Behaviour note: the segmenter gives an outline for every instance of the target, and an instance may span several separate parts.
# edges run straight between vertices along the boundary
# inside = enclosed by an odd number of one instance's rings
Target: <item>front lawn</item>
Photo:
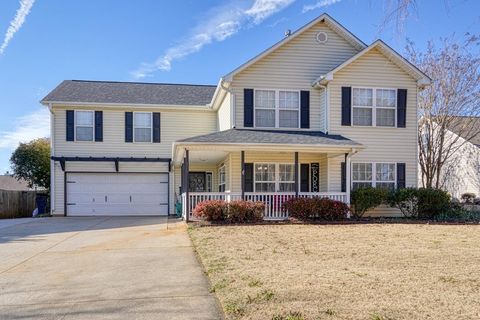
[[[273,319],[277,320],[328,319],[480,319],[480,226],[426,225],[388,224],[382,225],[273,225],[190,227],[189,233],[212,283],[212,290],[218,296],[228,319]]]

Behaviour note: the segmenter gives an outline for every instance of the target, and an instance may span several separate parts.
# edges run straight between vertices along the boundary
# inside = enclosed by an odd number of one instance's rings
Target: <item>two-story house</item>
[[[393,188],[417,185],[417,92],[430,83],[429,78],[379,39],[368,46],[325,13],[220,79],[217,86],[89,81],[64,81],[41,101],[51,112],[52,162],[52,213],[56,215],[173,215],[180,207],[187,218],[198,202],[207,199],[245,199],[266,202],[266,219],[285,219],[281,204],[287,199],[296,196],[323,196],[350,203],[350,189],[362,186]],[[376,214],[395,214],[391,209],[383,208]]]

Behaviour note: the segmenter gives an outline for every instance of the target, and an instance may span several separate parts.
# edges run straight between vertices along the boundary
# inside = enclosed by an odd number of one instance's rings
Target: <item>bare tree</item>
[[[389,25],[393,23],[395,27],[396,34],[403,34],[405,24],[408,17],[417,11],[417,0],[387,0],[385,3],[385,12],[383,20],[380,25],[379,32],[381,32]]]
[[[407,46],[407,53],[409,60],[432,78],[432,84],[419,93],[418,107],[420,120],[418,133],[419,157],[423,186],[440,188],[442,184],[441,176],[443,167],[458,151],[465,144],[480,134],[480,126],[477,118],[480,113],[480,59],[478,55],[479,38],[466,33],[465,40],[461,43],[456,42],[453,37],[442,40],[440,47],[436,47],[433,42],[429,42],[425,53],[419,52],[411,41]]]

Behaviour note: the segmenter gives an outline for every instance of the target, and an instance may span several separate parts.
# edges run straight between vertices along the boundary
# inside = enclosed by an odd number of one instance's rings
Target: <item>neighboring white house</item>
[[[453,150],[455,150],[442,169],[441,179],[440,184],[441,188],[447,191],[454,197],[458,199],[465,193],[472,193],[479,197],[480,195],[480,134],[475,134],[480,126],[480,117],[465,117],[457,116],[452,123],[446,135],[446,140],[455,142]],[[467,130],[461,129],[470,126],[478,129]],[[422,185],[421,174],[419,176],[419,185]],[[451,142],[446,142],[447,146]]]
[[[281,209],[285,199],[296,196],[323,196],[349,203],[351,188],[366,185],[391,188],[417,185],[417,92],[430,83],[430,79],[379,39],[368,46],[329,16],[323,14],[226,75],[215,86],[66,80],[40,101],[51,111],[52,145],[52,215],[160,215],[173,214],[177,203],[181,203],[184,214],[189,213],[199,201],[206,199],[246,199],[266,202],[266,219],[286,218]],[[378,214],[395,214],[396,210],[384,208],[377,210]]]

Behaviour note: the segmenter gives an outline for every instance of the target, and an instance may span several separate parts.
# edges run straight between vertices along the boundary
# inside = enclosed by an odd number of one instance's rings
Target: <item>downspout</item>
[[[329,121],[328,120],[328,115],[329,117],[328,110],[328,89],[327,85],[322,85],[319,83],[317,83],[316,86],[322,88],[324,91],[324,99],[325,115],[324,124],[325,132],[327,135],[329,130],[328,125]]]
[[[50,160],[50,209],[51,209],[50,213],[53,214],[55,210],[55,196],[54,198],[55,190],[55,164],[54,160]],[[48,108],[50,112],[50,146],[51,152],[50,150],[50,155],[52,158],[55,154],[54,149],[54,142],[53,144],[54,136],[54,115],[51,104],[49,102],[48,107]]]
[[[232,90],[224,86],[224,82],[225,82],[222,78],[220,84],[220,85],[223,90],[230,94],[230,122],[231,120],[230,128],[234,128],[236,127],[235,118],[236,120],[235,112],[236,108],[235,107],[235,96]]]

